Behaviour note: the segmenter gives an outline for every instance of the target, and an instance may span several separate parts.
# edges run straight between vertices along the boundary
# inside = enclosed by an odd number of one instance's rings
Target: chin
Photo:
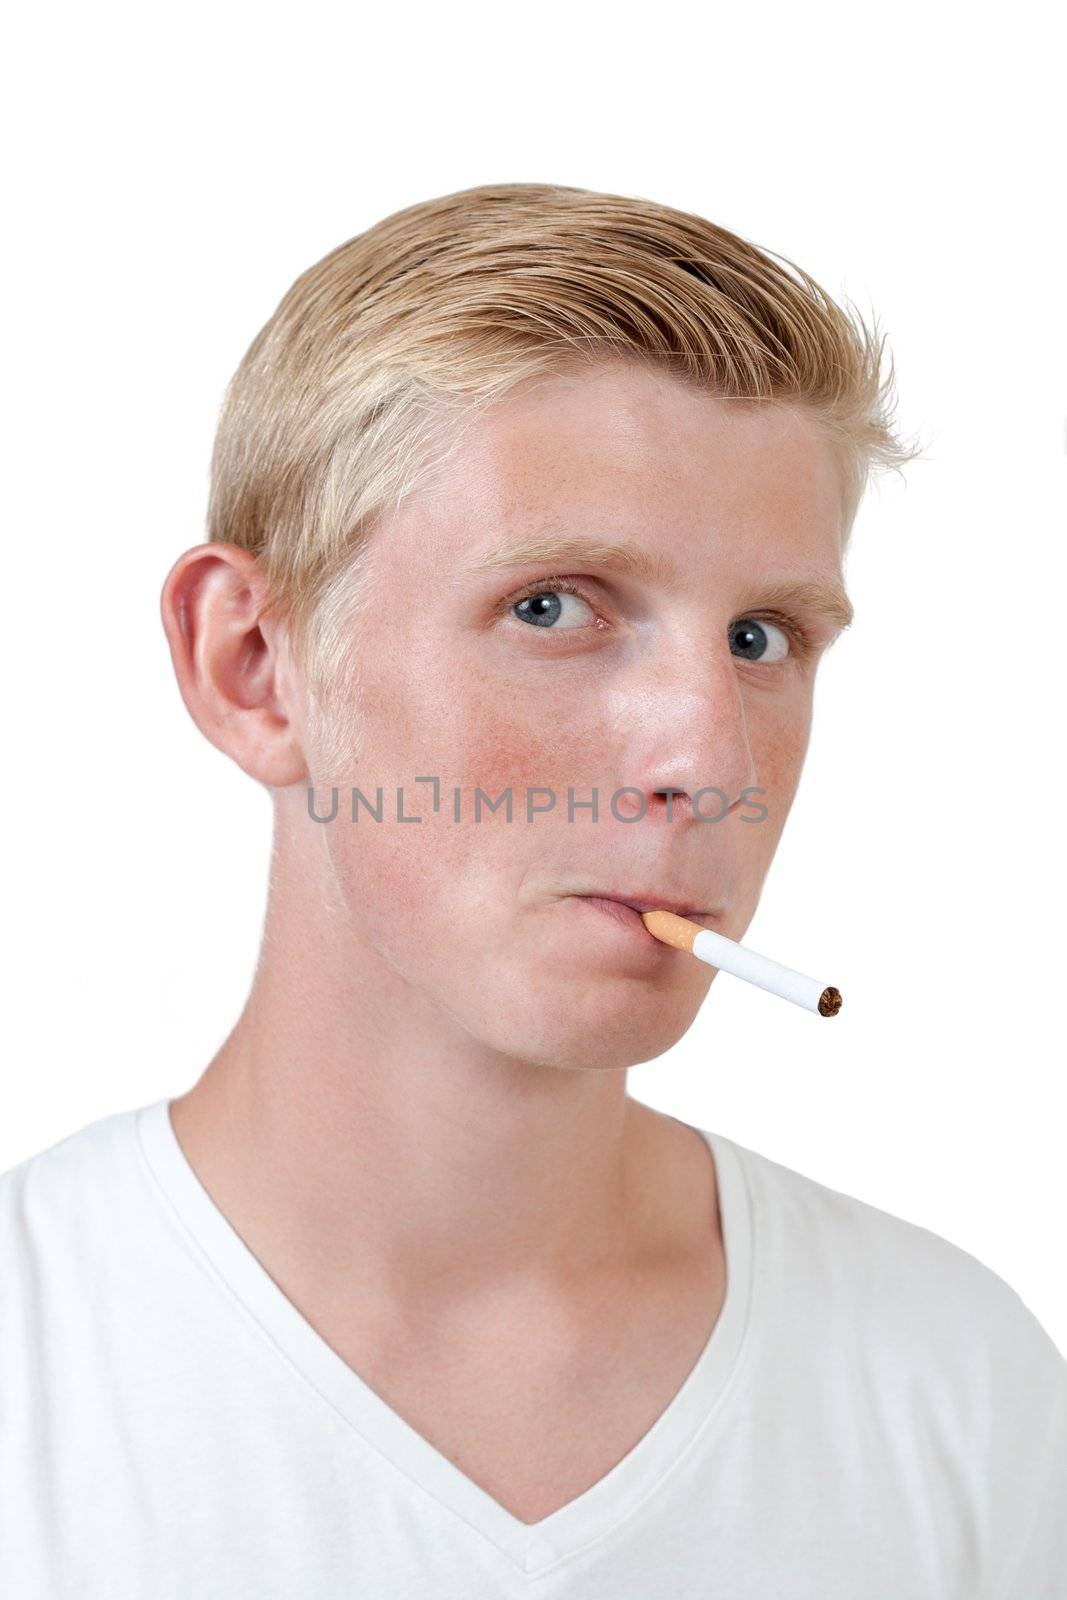
[[[665,994],[660,1006],[652,1006],[647,998],[638,1004],[619,1003],[611,1011],[601,1007],[585,1007],[568,1014],[556,1003],[553,1024],[546,1028],[547,1010],[517,1024],[518,1036],[530,1041],[530,1049],[515,1049],[515,1032],[506,1040],[493,1041],[502,1052],[528,1060],[531,1065],[567,1071],[619,1071],[659,1057],[676,1044],[691,1027],[700,1005],[684,1004],[676,996],[671,1004]]]

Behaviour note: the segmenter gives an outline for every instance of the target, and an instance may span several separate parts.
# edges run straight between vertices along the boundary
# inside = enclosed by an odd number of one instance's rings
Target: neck
[[[274,870],[261,955],[249,1001],[229,1037],[193,1088],[172,1104],[172,1123],[184,1152],[212,1198],[263,1261],[281,1258],[306,1295],[331,1304],[352,1298],[354,1285],[371,1304],[429,1308],[512,1280],[517,1287],[540,1285],[559,1289],[599,1271],[614,1273],[683,1247],[706,1249],[707,1215],[694,1216],[679,1239],[679,1217],[691,1216],[696,1166],[711,1164],[684,1127],[628,1097],[625,1070],[562,1070],[489,1051],[347,931],[344,937],[322,936],[321,899],[306,907],[296,874]]]

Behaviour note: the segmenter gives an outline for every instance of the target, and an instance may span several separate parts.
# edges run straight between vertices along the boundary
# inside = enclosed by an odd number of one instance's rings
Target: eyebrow
[[[539,564],[559,565],[571,559],[618,570],[632,579],[673,587],[679,582],[675,566],[664,554],[636,544],[562,534],[534,533],[503,540],[458,567],[457,575],[462,578],[515,566]],[[854,608],[844,588],[835,581],[796,579],[783,579],[760,589],[760,605],[791,607],[821,613],[839,632],[853,624]]]
[[[851,626],[854,619],[854,608],[845,590],[838,583],[804,580],[784,580],[761,589],[761,603],[774,607],[781,606],[817,612],[830,621],[839,632]]]

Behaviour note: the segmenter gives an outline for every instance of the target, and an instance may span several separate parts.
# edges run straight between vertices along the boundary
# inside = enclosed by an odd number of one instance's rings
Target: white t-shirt
[[[950,1242],[703,1129],[717,1164],[727,1270],[726,1301],[705,1348],[674,1399],[636,1446],[590,1489],[532,1526],[511,1515],[392,1411],[329,1346],[283,1294],[206,1193],[177,1143],[165,1100],[98,1120],[0,1175],[0,1593],[8,1600],[651,1600],[1063,1600],[1067,1593],[1067,1362],[1016,1293],[992,1271]]]

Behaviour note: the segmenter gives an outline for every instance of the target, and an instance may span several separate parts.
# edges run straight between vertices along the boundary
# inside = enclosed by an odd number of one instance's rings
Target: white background
[[[407,8],[393,13],[221,6],[25,8],[10,46],[5,89],[6,531],[3,547],[5,1002],[0,1110],[0,1170],[105,1114],[184,1091],[201,1072],[240,1012],[253,969],[264,903],[270,817],[268,796],[201,737],[181,705],[158,616],[158,591],[175,556],[203,538],[209,451],[222,390],[247,345],[297,274],[336,245],[402,205],[483,182],[544,180],[654,198],[704,215],[786,256],[878,316],[896,362],[901,428],[927,440],[926,458],[872,491],[860,512],[846,573],[858,618],[821,670],[814,733],[799,796],[746,943],[842,988],[845,1008],[831,1023],[722,974],[685,1040],[630,1075],[635,1096],[953,1240],[1007,1279],[1067,1352],[1064,1135],[1062,757],[1065,413],[1063,155],[1058,51],[1034,4],[984,14],[972,7],[657,7],[626,17],[605,7]]]

